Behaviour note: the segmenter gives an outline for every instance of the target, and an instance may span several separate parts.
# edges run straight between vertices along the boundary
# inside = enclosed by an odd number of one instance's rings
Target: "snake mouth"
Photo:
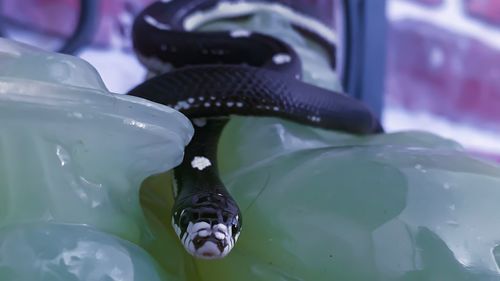
[[[219,224],[211,225],[205,222],[199,222],[194,224],[190,223],[186,232],[181,239],[186,250],[194,256],[203,259],[217,259],[225,257],[230,251],[234,245],[233,238],[225,225]]]
[[[218,258],[225,256],[225,249],[229,245],[225,239],[221,240],[217,239],[214,235],[208,237],[204,237],[196,236],[192,241],[194,246],[195,252],[194,254],[199,257],[207,259]]]

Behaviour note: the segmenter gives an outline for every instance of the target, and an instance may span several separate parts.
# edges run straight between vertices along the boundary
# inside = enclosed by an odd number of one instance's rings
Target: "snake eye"
[[[232,227],[232,234],[235,235],[237,234],[239,230],[238,231],[238,226],[237,224],[233,224]]]
[[[189,219],[187,213],[183,213],[180,218],[179,222],[181,227],[183,228],[187,228],[187,227],[189,223]]]

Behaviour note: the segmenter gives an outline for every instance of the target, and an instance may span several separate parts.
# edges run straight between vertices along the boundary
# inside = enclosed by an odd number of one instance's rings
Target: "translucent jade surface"
[[[173,280],[140,245],[148,229],[139,201],[139,187],[145,177],[168,170],[180,163],[185,145],[191,137],[192,128],[188,120],[177,111],[136,98],[112,94],[107,91],[96,71],[88,63],[73,57],[45,52],[0,38],[0,281],[105,280]]]
[[[233,117],[222,137],[219,156],[223,179],[242,208],[244,220],[242,234],[232,253],[225,259],[218,261],[194,260],[184,252],[168,224],[170,206],[158,198],[172,198],[164,186],[168,184],[168,176],[153,177],[144,185],[142,198],[149,213],[152,225],[156,225],[154,238],[147,247],[169,272],[175,273],[181,280],[196,280],[253,281],[257,280],[354,281],[425,281],[500,280],[500,203],[500,170],[498,166],[469,157],[457,143],[423,132],[407,132],[365,137],[361,137],[311,128],[272,118],[255,118]],[[304,62],[304,80],[338,90],[334,73],[328,71],[328,63],[319,47],[306,40],[293,30],[286,21],[268,13],[260,13],[247,19],[230,22],[220,21],[204,25],[204,30],[241,29],[257,30],[275,35],[294,45]]]
[[[225,259],[217,261],[193,260],[183,249],[170,226],[170,210],[172,203],[169,173],[158,173],[169,170],[180,161],[183,147],[193,133],[186,119],[173,110],[136,99],[107,93],[94,70],[90,66],[75,58],[45,53],[5,41],[0,42],[0,102],[2,121],[0,133],[0,280],[148,280],[177,281],[332,280],[405,280],[499,280],[500,242],[500,170],[497,166],[471,158],[454,142],[421,132],[411,132],[361,137],[315,129],[272,118],[233,118],[224,132],[220,145],[220,163],[223,179],[243,210],[244,222],[243,232],[233,252]],[[312,57],[313,62],[306,65],[306,79],[325,85],[333,76],[324,72],[314,75],[313,65],[321,66],[325,61]],[[262,14],[249,20],[247,27],[264,23],[271,29],[291,30],[290,26]],[[65,80],[50,75],[51,64],[68,64]],[[301,56],[309,56],[310,43],[290,33],[302,47]],[[223,28],[227,23],[218,23],[205,28]],[[150,174],[158,174],[147,178],[139,192],[140,181]],[[8,69],[22,66],[22,62],[29,66],[18,71]]]

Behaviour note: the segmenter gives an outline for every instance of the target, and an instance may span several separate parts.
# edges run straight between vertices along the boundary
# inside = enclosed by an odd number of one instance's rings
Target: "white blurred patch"
[[[145,15],[144,18],[145,21],[152,26],[158,29],[163,30],[170,30],[171,28],[171,26],[167,24],[159,22],[158,20],[153,17],[149,15]]]
[[[191,165],[192,167],[201,171],[208,167],[212,165],[209,159],[205,157],[201,156],[195,156],[191,162]]]
[[[247,37],[251,36],[251,32],[247,30],[243,30],[239,29],[241,30],[234,30],[230,32],[230,36],[234,38]]]
[[[184,21],[184,28],[187,30],[193,30],[205,23],[221,18],[242,16],[264,11],[265,12],[270,12],[281,15],[289,20],[294,24],[319,35],[333,45],[337,45],[337,35],[332,31],[330,27],[313,18],[295,11],[288,6],[277,3],[254,2],[252,3],[241,1],[230,2],[226,1],[220,1],[213,9],[193,13]]]
[[[287,54],[283,53],[279,53],[275,55],[274,55],[272,59],[275,64],[283,64],[291,62],[291,56]]]

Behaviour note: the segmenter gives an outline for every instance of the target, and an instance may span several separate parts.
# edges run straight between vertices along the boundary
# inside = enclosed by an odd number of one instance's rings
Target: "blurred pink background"
[[[385,84],[385,117],[386,127],[390,130],[413,128],[442,132],[448,137],[456,138],[476,153],[494,159],[500,159],[500,144],[496,144],[500,133],[500,0],[388,0],[387,5],[388,34],[387,61]],[[74,27],[78,5],[77,0],[3,0],[2,13],[16,23],[60,35],[69,34]],[[120,48],[131,55],[128,34],[134,15],[153,0],[101,0],[101,13],[99,27],[94,39],[94,48]],[[426,125],[435,123],[433,117],[450,123],[446,130]],[[420,115],[411,115],[415,112],[429,114],[433,116],[429,121]],[[319,5],[316,0],[310,0],[310,5]],[[407,120],[401,121],[404,116]],[[456,136],[453,131],[459,132]]]

